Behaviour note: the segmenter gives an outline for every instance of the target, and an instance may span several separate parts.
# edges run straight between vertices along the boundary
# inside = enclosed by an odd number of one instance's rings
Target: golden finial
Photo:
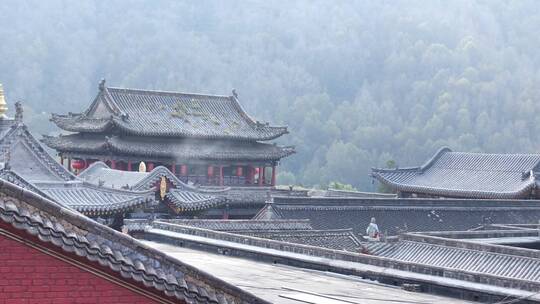
[[[2,84],[0,84],[0,115],[3,119],[4,118],[6,117],[5,113],[6,114],[8,109],[7,104],[4,97],[4,93]]]
[[[145,162],[140,162],[139,167],[139,172],[146,172],[147,170],[147,168]]]

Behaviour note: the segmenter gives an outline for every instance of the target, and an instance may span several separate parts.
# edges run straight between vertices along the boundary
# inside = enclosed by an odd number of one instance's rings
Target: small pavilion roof
[[[526,198],[531,196],[531,192],[536,186],[536,176],[539,169],[540,154],[499,154],[454,152],[447,148],[442,148],[428,161],[423,166],[408,168],[386,169],[372,169],[372,176],[384,184],[397,191],[428,194],[436,196],[469,198],[510,199]]]
[[[103,80],[100,84],[98,94],[93,102],[85,112],[78,114],[59,115],[53,114],[52,121],[63,130],[74,132],[102,132],[113,129],[117,129],[126,134],[141,136],[185,137],[195,138],[230,139],[253,141],[261,141],[274,139],[288,132],[286,127],[277,127],[255,121],[243,110],[235,93],[231,96],[197,94],[120,88],[107,87]]]

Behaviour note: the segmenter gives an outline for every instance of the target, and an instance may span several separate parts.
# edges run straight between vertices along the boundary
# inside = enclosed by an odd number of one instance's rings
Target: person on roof
[[[377,239],[379,238],[379,229],[377,223],[376,225],[376,220],[373,216],[370,223],[366,229],[366,233],[370,238]]]

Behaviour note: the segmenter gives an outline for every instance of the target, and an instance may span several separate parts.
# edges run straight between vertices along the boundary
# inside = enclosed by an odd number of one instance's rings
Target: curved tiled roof
[[[91,269],[95,268],[96,263],[106,268],[123,280],[132,284],[141,283],[147,288],[167,299],[174,298],[180,302],[203,304],[227,304],[268,303],[206,273],[153,249],[126,235],[122,234],[35,194],[22,189],[0,179],[0,221],[13,226],[22,235],[30,237],[36,236],[43,243],[51,246],[50,252],[54,251],[67,255],[78,256],[82,265]]]
[[[466,200],[442,199],[373,199],[339,198],[288,198],[274,197],[274,203],[267,204],[257,215],[256,219],[309,219],[313,228],[321,230],[353,228],[356,234],[365,234],[366,228],[374,216],[382,232],[389,235],[396,235],[403,232],[412,231],[456,231],[472,229],[487,223],[526,223],[537,222],[540,217],[540,202],[531,200],[521,201]]]
[[[352,229],[334,229],[330,230],[290,230],[286,231],[280,230],[256,231],[235,232],[240,234],[290,243],[307,245],[332,249],[350,251],[356,251],[361,248],[361,244],[357,237],[354,234]]]
[[[113,170],[103,162],[99,161],[93,163],[83,171],[79,173],[78,178],[97,185],[102,184],[109,187],[122,187],[126,186],[132,189],[138,189],[139,182],[140,183],[148,177],[148,172]]]
[[[80,212],[90,216],[97,216],[113,214],[132,210],[136,208],[141,207],[154,201],[154,191],[133,191],[100,187],[79,181],[75,181],[62,183],[54,182],[45,183],[47,182],[32,183],[28,181],[15,172],[4,169],[0,171],[0,178],[28,190],[54,201],[63,206]]]
[[[150,172],[126,171],[112,169],[102,162],[98,161],[91,165],[77,176],[79,178],[94,184],[99,184],[101,181],[104,185],[117,187],[118,186],[123,187],[127,186],[131,189],[138,190],[147,190],[155,187],[156,183],[160,181],[161,177],[165,177],[178,189],[186,190],[206,194],[225,194],[229,188],[217,189],[203,189],[189,185],[183,182],[164,166],[159,166],[155,168]]]
[[[372,175],[382,183],[398,191],[414,193],[420,193],[437,196],[473,198],[500,199],[527,198],[531,196],[532,189],[536,188],[536,173],[540,158],[540,154],[498,154],[453,152],[447,148],[443,148],[436,153],[434,157],[421,167],[398,169],[372,169]]]
[[[276,127],[254,121],[242,108],[235,96],[228,96],[193,94],[174,92],[154,91],[106,87],[102,82],[98,95],[88,110],[81,114],[57,115],[52,115],[52,121],[65,130],[75,132],[102,132],[109,128],[115,128],[125,133],[140,136],[188,137],[195,138],[223,138],[253,141],[274,139],[288,132],[286,127]],[[95,115],[98,106],[110,112],[108,117],[102,113]]]
[[[284,147],[270,144],[255,142],[190,139],[163,139],[157,140],[153,138],[117,136],[107,137],[105,135],[77,134],[55,137],[45,135],[41,141],[51,148],[61,152],[77,152],[98,154],[111,153],[129,155],[139,155],[143,157],[149,157],[182,160],[248,160],[277,161],[296,152],[294,147]]]
[[[0,148],[8,153],[0,155],[1,160],[7,163],[6,167],[0,170],[0,176],[18,185],[55,201],[60,204],[89,215],[113,214],[130,210],[144,205],[154,200],[154,193],[150,191],[131,191],[123,189],[113,189],[105,187],[98,187],[80,180],[57,162],[46,152],[38,141],[32,135],[24,124],[17,122],[8,130],[0,140]]]
[[[184,191],[175,189],[171,189],[165,196],[167,200],[177,212],[186,211],[191,211],[207,209],[225,204],[227,202],[227,198],[222,196],[213,196],[205,194],[187,191]]]
[[[102,187],[79,181],[80,182],[62,183],[41,183],[37,184],[38,189],[54,200],[66,206],[68,206],[84,214],[94,216],[112,214],[129,211],[155,201],[155,193],[153,190],[141,191],[134,191],[122,189],[113,189]]]
[[[32,135],[24,124],[20,123],[16,123],[8,130],[0,140],[0,149],[3,151],[9,151],[9,160],[6,153],[1,153],[0,158],[2,162],[6,162],[27,180],[32,181],[46,180],[67,181],[74,180],[76,177],[68,171],[51,157],[43,148],[39,142]]]
[[[536,257],[519,256],[511,253],[512,249],[506,250],[509,252],[505,254],[497,252],[489,252],[490,247],[498,247],[495,245],[488,245],[483,248],[475,248],[469,245],[465,242],[457,241],[451,246],[449,241],[447,245],[432,243],[432,237],[419,234],[418,238],[413,235],[403,235],[405,239],[394,243],[371,243],[367,244],[369,253],[378,256],[400,261],[463,271],[486,274],[501,277],[525,280],[537,282],[540,281],[540,259]],[[409,238],[413,240],[406,240]]]

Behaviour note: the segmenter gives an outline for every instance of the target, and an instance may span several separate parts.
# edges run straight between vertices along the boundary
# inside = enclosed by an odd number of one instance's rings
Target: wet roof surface
[[[211,270],[214,275],[225,281],[250,292],[264,299],[277,304],[296,304],[304,302],[288,298],[307,299],[316,300],[315,304],[346,303],[378,304],[387,303],[438,303],[442,304],[453,303],[457,304],[470,302],[427,294],[408,292],[396,287],[382,285],[372,281],[363,280],[353,277],[280,265],[276,265],[233,257],[220,255],[148,241],[143,242],[148,245],[181,260],[186,263],[207,271]],[[310,295],[308,292],[344,300],[337,301],[319,296]]]

